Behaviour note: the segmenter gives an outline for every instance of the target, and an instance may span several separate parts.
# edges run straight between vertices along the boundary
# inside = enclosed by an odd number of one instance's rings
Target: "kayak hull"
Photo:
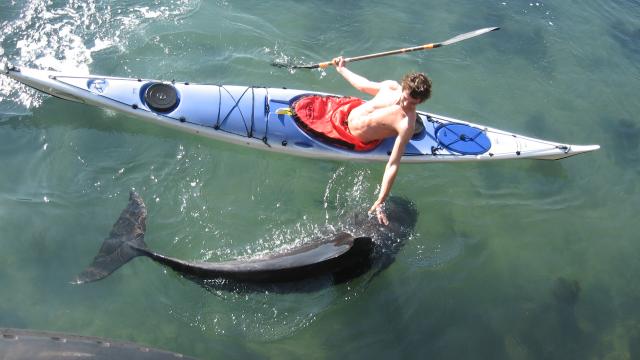
[[[208,85],[90,75],[81,76],[50,71],[9,67],[4,71],[7,76],[28,86],[56,97],[121,112],[137,119],[206,137],[248,147],[311,158],[350,161],[387,161],[394,142],[393,138],[385,139],[374,151],[358,152],[324,143],[301,130],[287,112],[277,110],[288,109],[293,99],[306,94],[331,95],[312,91],[273,88],[218,85]],[[524,136],[439,115],[418,111],[424,121],[425,129],[411,139],[402,158],[403,163],[466,161],[478,161],[521,158],[555,160],[600,149],[598,145],[569,145]],[[459,150],[442,139],[443,128],[453,130],[453,126],[472,129],[485,140],[480,146],[480,150],[470,153]],[[173,92],[154,94],[156,83]],[[461,134],[460,139],[454,137],[451,143],[473,141]],[[161,103],[158,108],[149,94],[156,95]],[[162,101],[172,101],[171,105],[163,109]],[[449,136],[459,136],[456,132],[449,131]]]

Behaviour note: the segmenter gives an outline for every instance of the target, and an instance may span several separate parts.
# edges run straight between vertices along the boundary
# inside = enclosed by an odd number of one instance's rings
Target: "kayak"
[[[387,138],[374,148],[366,151],[358,151],[326,141],[311,133],[296,121],[291,111],[294,102],[302,97],[311,95],[338,96],[321,92],[251,86],[216,85],[92,75],[82,75],[24,68],[18,68],[6,65],[3,71],[5,75],[30,87],[59,98],[109,109],[129,115],[133,118],[174,128],[201,136],[264,150],[312,158],[354,161],[388,161],[395,139]],[[555,160],[599,149],[599,145],[573,145],[532,138],[485,126],[426,112],[418,111],[424,127],[408,142],[401,162],[416,163],[459,161],[475,161],[522,158]]]

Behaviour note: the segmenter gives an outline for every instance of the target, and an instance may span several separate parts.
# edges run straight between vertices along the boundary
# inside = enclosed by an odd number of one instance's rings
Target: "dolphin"
[[[417,212],[410,202],[399,198],[388,201],[390,225],[386,226],[379,225],[376,220],[363,214],[356,214],[346,218],[347,227],[359,232],[359,236],[354,236],[347,232],[338,232],[326,237],[310,241],[298,247],[252,259],[238,259],[221,262],[186,261],[159,254],[148,247],[145,240],[147,209],[140,195],[132,191],[127,206],[121,213],[92,263],[71,282],[75,284],[79,284],[96,281],[105,278],[135,257],[143,256],[172,269],[190,279],[198,282],[207,288],[221,288],[233,290],[275,290],[272,285],[292,284],[304,282],[310,279],[329,276],[333,284],[342,283],[361,275],[370,270],[375,260],[386,267],[397,250],[398,239],[406,238],[413,228],[417,218]],[[306,285],[302,287],[288,287],[286,291],[303,289]],[[391,244],[386,247],[380,247],[375,244]]]

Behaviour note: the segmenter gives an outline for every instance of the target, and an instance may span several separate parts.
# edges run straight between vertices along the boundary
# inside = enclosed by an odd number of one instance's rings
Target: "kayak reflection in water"
[[[431,95],[431,81],[424,73],[408,73],[403,79],[401,84],[393,80],[375,82],[354,73],[345,67],[345,61],[343,57],[339,57],[332,60],[337,72],[358,90],[375,97],[352,110],[348,118],[348,130],[362,142],[367,143],[391,137],[396,136],[395,142],[385,169],[378,197],[368,213],[374,213],[381,224],[388,225],[389,221],[385,212],[384,203],[388,196],[395,180],[406,145],[413,135],[417,127],[416,122],[417,117],[416,106],[427,100]]]

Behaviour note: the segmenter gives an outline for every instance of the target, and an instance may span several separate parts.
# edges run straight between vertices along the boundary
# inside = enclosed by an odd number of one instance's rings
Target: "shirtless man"
[[[332,60],[336,70],[352,85],[360,91],[374,96],[372,99],[352,110],[348,118],[348,125],[350,133],[364,142],[396,136],[395,142],[384,172],[379,194],[369,213],[374,213],[381,224],[389,225],[384,209],[384,202],[388,196],[397,174],[405,147],[413,135],[416,124],[416,106],[429,98],[431,94],[431,81],[422,73],[410,73],[405,76],[401,84],[392,80],[374,82],[352,72],[345,67],[344,57],[339,57]]]

